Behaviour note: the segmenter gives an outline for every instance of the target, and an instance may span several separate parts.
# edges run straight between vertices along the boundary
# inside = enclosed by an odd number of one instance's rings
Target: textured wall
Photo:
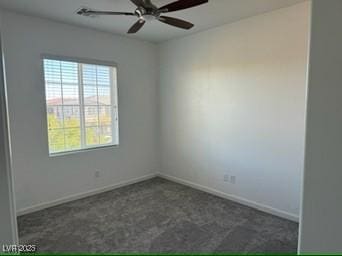
[[[297,5],[243,20],[182,38],[163,43],[160,47],[160,101],[162,170],[164,174],[185,180],[232,195],[241,199],[264,206],[272,211],[294,219],[298,217],[304,150],[304,130],[309,9],[309,3],[305,2]],[[236,184],[225,183],[223,179],[225,172],[236,177]]]
[[[157,145],[157,112],[156,108],[157,56],[156,46],[149,43],[53,22],[47,20],[20,15],[4,11],[2,17],[8,94],[12,135],[13,164],[17,205],[18,210],[98,188],[137,178],[153,173],[158,170]],[[48,152],[47,130],[45,109],[44,86],[42,79],[41,54],[49,54],[93,59],[114,62],[118,64],[119,110],[120,124],[120,146],[86,152],[55,157],[49,157]],[[101,170],[101,177],[95,179],[94,174],[95,170]]]

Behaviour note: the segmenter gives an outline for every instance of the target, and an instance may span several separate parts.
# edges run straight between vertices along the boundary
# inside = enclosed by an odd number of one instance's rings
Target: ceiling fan
[[[193,28],[194,24],[177,18],[165,16],[161,14],[172,12],[189,8],[197,6],[208,2],[208,0],[179,0],[158,8],[149,0],[129,0],[138,7],[136,9],[134,12],[122,12],[104,11],[100,11],[92,10],[88,8],[82,8],[76,12],[77,14],[85,16],[110,15],[120,15],[137,16],[138,20],[128,31],[129,34],[138,32],[146,22],[146,21],[155,20],[183,29],[188,29]]]

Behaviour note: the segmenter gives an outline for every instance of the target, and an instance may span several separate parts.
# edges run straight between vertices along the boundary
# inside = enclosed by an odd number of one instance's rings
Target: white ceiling
[[[0,7],[12,10],[18,12],[50,19],[62,22],[91,28],[112,33],[126,35],[131,37],[153,42],[162,42],[174,38],[183,36],[217,26],[236,21],[241,19],[295,4],[304,0],[209,0],[209,3],[193,8],[168,14],[168,16],[172,16],[188,20],[196,25],[189,31],[178,29],[156,21],[146,24],[136,35],[127,35],[126,32],[132,24],[136,21],[136,17],[123,16],[97,17],[92,18],[76,15],[75,11],[81,7],[90,7],[91,9],[102,10],[125,11],[134,11],[135,7],[129,0],[0,0]],[[152,0],[158,7],[171,2],[175,0]]]

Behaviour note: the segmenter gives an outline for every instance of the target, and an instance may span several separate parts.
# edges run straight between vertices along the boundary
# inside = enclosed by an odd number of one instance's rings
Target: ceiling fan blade
[[[174,2],[158,8],[159,11],[164,13],[168,12],[172,12],[189,8],[208,3],[208,0],[179,0]]]
[[[104,11],[96,11],[85,8],[83,8],[78,11],[77,10],[77,14],[85,16],[98,15],[123,15],[136,16],[136,14],[134,13],[126,12],[122,12]]]
[[[143,7],[144,5],[144,1],[142,0],[129,0],[138,7],[142,7],[141,6]]]
[[[145,23],[145,20],[141,19],[139,19],[128,31],[127,33],[130,34],[138,32],[142,27]]]
[[[195,25],[191,23],[180,19],[166,16],[160,16],[158,20],[169,25],[184,29],[189,29],[193,27]]]

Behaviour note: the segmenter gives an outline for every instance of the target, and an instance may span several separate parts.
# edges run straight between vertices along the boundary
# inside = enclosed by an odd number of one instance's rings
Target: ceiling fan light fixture
[[[158,16],[157,16],[150,14],[146,14],[142,16],[142,20],[143,18],[146,22],[150,22],[155,20],[158,19]]]

